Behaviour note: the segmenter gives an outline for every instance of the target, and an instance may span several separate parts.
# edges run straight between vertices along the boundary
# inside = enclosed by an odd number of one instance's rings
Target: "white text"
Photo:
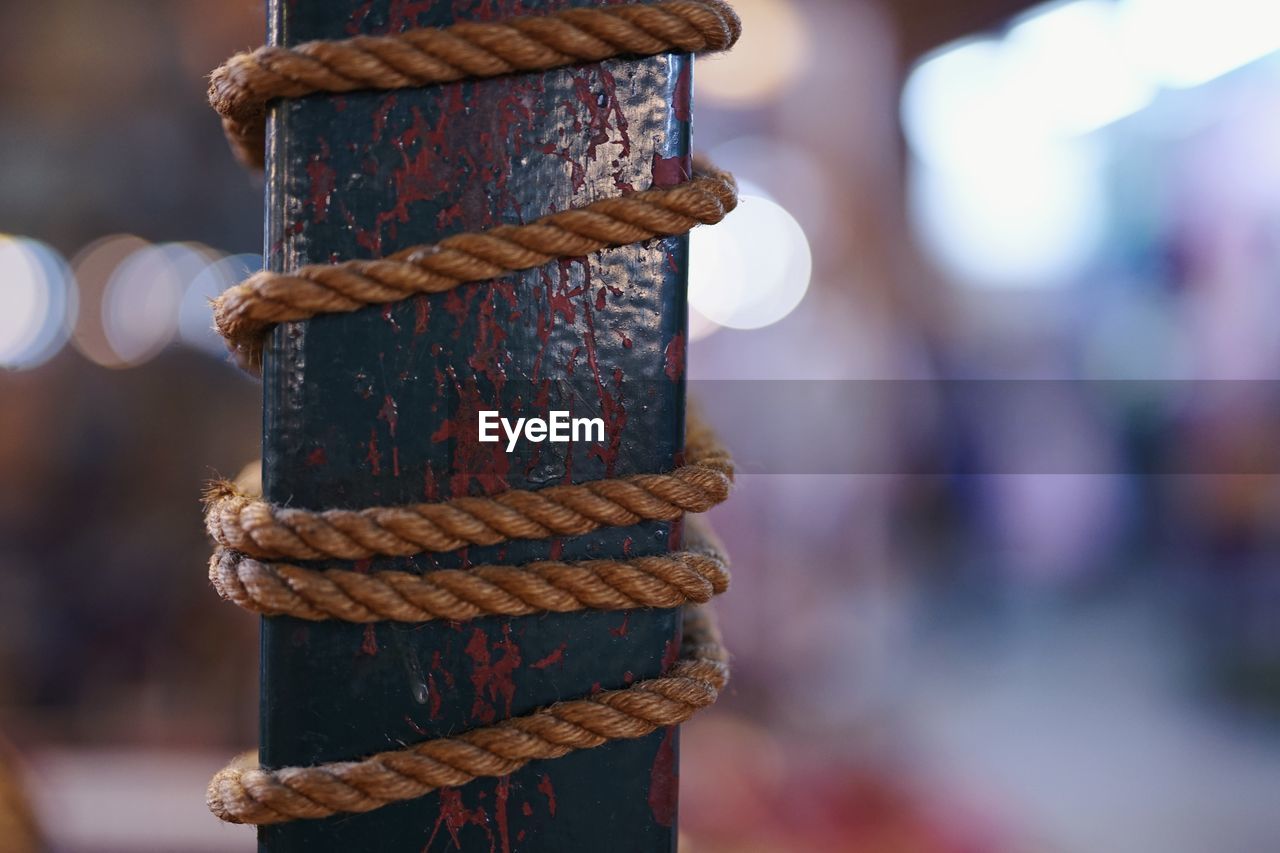
[[[558,443],[589,441],[603,442],[605,438],[605,425],[602,418],[572,418],[567,410],[552,410],[547,418],[517,418],[514,423],[507,418],[501,417],[497,411],[479,411],[479,442],[492,443],[502,440],[497,431],[500,427],[507,440],[506,452],[513,452],[518,441],[522,436],[528,441],[536,443],[547,441]]]

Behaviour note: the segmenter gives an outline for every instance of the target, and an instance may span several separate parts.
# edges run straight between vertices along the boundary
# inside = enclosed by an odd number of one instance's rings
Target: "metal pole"
[[[264,488],[272,502],[311,508],[389,505],[671,468],[683,441],[686,237],[630,246],[434,296],[278,327],[264,357]],[[620,192],[680,181],[688,172],[690,59],[667,56],[405,91],[307,97],[275,106],[268,139],[266,248],[272,268],[380,255],[456,233],[519,221]],[[678,646],[679,614],[668,609],[622,613],[580,613],[454,623],[359,625],[266,617],[262,629],[261,760],[266,768],[342,760],[483,725],[554,702],[658,675]],[[272,851],[653,851],[675,849],[676,732],[666,731],[531,765],[507,778],[483,780],[361,815],[299,821],[260,829],[260,848]],[[270,41],[284,45],[601,2],[597,0],[418,0],[270,0]],[[480,563],[659,553],[679,540],[678,524],[649,523],[565,540],[533,541],[354,566],[418,571]],[[559,408],[606,419],[608,434],[601,443],[527,445],[510,455],[501,444],[479,444],[465,416],[479,406],[527,416]]]

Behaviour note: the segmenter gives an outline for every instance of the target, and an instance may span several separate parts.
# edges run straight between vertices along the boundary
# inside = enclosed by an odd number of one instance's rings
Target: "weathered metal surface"
[[[434,296],[284,326],[274,331],[265,359],[264,487],[270,501],[314,508],[405,503],[671,468],[682,445],[686,237],[618,249]],[[688,168],[689,59],[658,57],[409,91],[308,97],[275,107],[268,146],[267,252],[273,269],[334,259],[378,256],[454,233],[528,219],[632,188],[679,181]],[[485,724],[553,702],[657,675],[675,656],[679,626],[674,610],[484,618],[466,623],[348,625],[279,618],[263,619],[261,759],[269,767],[348,759]],[[290,823],[260,830],[260,848],[273,851],[613,851],[674,849],[677,735],[672,731],[604,746],[362,815]],[[271,0],[271,41],[280,45],[592,3],[548,0],[309,0]],[[440,555],[370,561],[355,568],[421,571],[468,564],[662,552],[680,536],[676,525],[651,523],[566,539],[526,542]],[[521,445],[515,453],[475,440],[473,412],[482,407],[522,416],[561,408],[607,421],[605,443]]]

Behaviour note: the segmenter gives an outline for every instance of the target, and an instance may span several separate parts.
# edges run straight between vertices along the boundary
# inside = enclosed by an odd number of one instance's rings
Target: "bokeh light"
[[[190,244],[170,243],[142,247],[123,259],[108,280],[103,294],[101,316],[106,339],[116,357],[126,365],[138,365],[152,358],[170,342],[177,333],[179,309],[187,286],[213,260],[206,249]]]
[[[0,235],[0,368],[26,369],[39,365],[57,353],[66,342],[77,308],[77,294],[69,268],[60,255],[47,245],[27,238]]]
[[[72,337],[73,345],[88,359],[98,365],[108,367],[121,367],[125,364],[115,353],[107,339],[103,325],[103,297],[112,275],[121,262],[134,253],[148,246],[147,242],[136,236],[119,234],[103,237],[87,245],[76,254],[71,263],[81,296],[81,309]]]
[[[1011,98],[1004,108],[1015,111],[1009,118],[1042,135],[1071,135],[1087,133],[1137,112],[1152,101],[1157,87],[1134,61],[1132,48],[1125,38],[1120,7],[1110,0],[1077,0],[1031,13],[1010,29],[1002,47],[1003,73]]]
[[[1177,88],[1201,85],[1280,49],[1280,4],[1272,0],[1120,0],[1128,41],[1134,56],[1160,85]]]
[[[911,220],[926,249],[962,282],[989,287],[1048,287],[1063,284],[1088,262],[1103,233],[1107,210],[1101,159],[1096,149],[1086,145],[1048,144],[974,158],[964,169],[945,169],[922,163],[909,175],[908,207]]]
[[[794,218],[781,206],[766,197],[743,194],[738,207],[718,227],[696,229],[691,233],[689,299],[692,307],[707,320],[721,326],[740,329],[760,328],[781,320],[797,306],[807,291],[812,271],[812,256],[806,235]]]
[[[920,61],[908,77],[901,99],[902,124],[916,162],[909,180],[910,218],[930,255],[958,280],[975,285],[1042,287],[1063,284],[1092,259],[1110,214],[1096,141],[1090,135],[1149,106],[1163,87],[1180,88],[1201,84],[1280,49],[1280,5],[1270,0],[1072,0],[1039,8],[1017,19],[1002,38],[980,37],[956,41]]]
[[[1008,85],[1001,57],[1000,41],[982,36],[956,43],[924,60],[912,71],[903,89],[901,114],[903,130],[914,154],[923,161],[941,167],[961,167],[992,144],[1016,144],[1016,139],[1009,142],[1011,133],[1020,136],[1016,117],[1008,114],[1008,105],[1002,97],[1003,89]]]

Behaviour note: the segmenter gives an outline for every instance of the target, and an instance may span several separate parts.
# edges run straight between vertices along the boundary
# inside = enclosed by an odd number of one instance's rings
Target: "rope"
[[[721,0],[665,0],[661,2],[569,9],[549,14],[522,16],[495,23],[463,22],[444,28],[424,28],[388,36],[361,36],[339,41],[314,41],[291,48],[267,46],[235,56],[211,74],[208,99],[222,117],[225,130],[238,156],[250,166],[262,167],[267,104],[276,99],[361,90],[389,90],[497,76],[522,71],[538,71],[621,56],[649,56],[669,52],[695,53],[727,50],[737,41],[742,27],[735,13]]]
[[[644,520],[676,520],[686,512],[704,512],[727,498],[733,481],[733,463],[712,432],[692,416],[686,440],[686,464],[666,474],[644,474],[529,490],[512,490],[490,497],[459,497],[444,501],[403,506],[315,511],[274,505],[243,492],[227,481],[212,484],[206,496],[205,527],[217,545],[261,559],[365,559],[375,556],[408,556],[426,551],[445,552],[473,545],[492,545],[511,540],[580,535],[607,526],[629,526]]]
[[[373,810],[389,803],[413,799],[441,787],[462,785],[477,778],[508,775],[533,760],[558,758],[575,751],[599,746],[611,740],[639,738],[661,727],[679,724],[715,700],[728,681],[727,657],[712,619],[700,608],[686,608],[681,659],[662,677],[635,683],[626,689],[603,691],[586,698],[558,703],[528,714],[455,736],[432,739],[409,747],[379,753],[362,760],[268,770],[257,768],[250,756],[243,756],[213,777],[207,792],[207,805],[216,816],[231,823],[267,824]]]
[[[716,224],[737,206],[736,183],[728,173],[699,161],[693,179],[671,188],[653,188],[551,214],[528,224],[499,226],[485,232],[460,234],[443,239],[438,244],[412,247],[383,259],[308,265],[289,273],[262,271],[226,291],[214,302],[215,325],[241,363],[253,370],[260,366],[263,334],[275,323],[305,319],[320,314],[352,311],[367,305],[398,301],[416,294],[444,292],[467,282],[483,281],[543,265],[559,257],[580,257],[603,249],[687,232],[699,224]]]
[[[483,615],[523,616],[539,612],[567,612],[583,610],[620,610],[705,603],[728,588],[729,576],[724,556],[700,524],[688,524],[690,547],[681,552],[623,560],[603,559],[573,562],[539,561],[519,566],[479,566],[463,570],[444,569],[420,575],[399,571],[381,571],[367,574],[343,569],[317,570],[294,565],[258,561],[233,551],[218,549],[210,560],[209,578],[221,596],[245,609],[267,616],[287,615],[315,621],[331,619],[360,623],[388,620],[414,622],[442,619],[464,621]]]
[[[261,499],[253,465],[232,482],[214,483],[206,496],[206,528],[218,546],[209,564],[210,579],[222,597],[259,614],[354,622],[452,620],[595,609],[684,606],[685,620],[681,658],[660,677],[555,705],[496,724],[351,761],[265,770],[243,755],[212,779],[206,798],[212,813],[229,822],[263,824],[362,812],[483,777],[508,775],[533,760],[553,758],[680,723],[713,702],[728,680],[727,655],[704,603],[727,588],[728,577],[721,551],[694,522],[688,549],[660,556],[437,570],[420,575],[394,571],[319,570],[273,560],[405,556],[508,541],[583,534],[605,526],[628,526],[644,520],[674,520],[725,500],[735,475],[732,460],[706,425],[689,417],[684,464],[671,471],[398,507],[316,510],[276,506]],[[737,16],[720,0],[661,0],[403,33],[257,50],[234,57],[211,76],[210,97],[240,158],[261,166],[266,108],[273,99],[365,89],[395,89],[631,56],[728,49],[741,33]],[[454,236],[381,259],[306,266],[287,274],[263,271],[229,290],[215,304],[215,324],[243,364],[260,366],[263,334],[271,325],[436,292],[612,247],[686,232],[697,225],[719,222],[736,204],[736,187],[730,175],[699,162],[690,180],[675,187],[648,189],[546,216],[531,223]]]

